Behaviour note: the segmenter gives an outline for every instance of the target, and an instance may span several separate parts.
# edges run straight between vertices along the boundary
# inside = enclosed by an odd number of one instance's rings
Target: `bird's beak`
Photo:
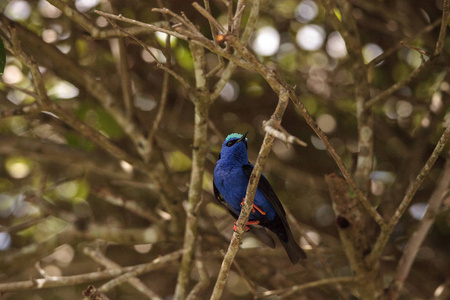
[[[246,137],[248,133],[248,130],[241,138],[236,141],[236,144],[241,142],[241,141],[245,140]]]

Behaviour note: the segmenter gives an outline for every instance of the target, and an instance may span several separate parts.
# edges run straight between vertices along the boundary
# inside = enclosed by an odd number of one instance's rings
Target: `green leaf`
[[[340,21],[342,22],[342,16],[339,9],[335,8],[333,9],[334,13],[339,20]]]
[[[4,72],[5,67],[6,63],[6,54],[3,43],[2,39],[0,37],[0,74],[1,76]]]

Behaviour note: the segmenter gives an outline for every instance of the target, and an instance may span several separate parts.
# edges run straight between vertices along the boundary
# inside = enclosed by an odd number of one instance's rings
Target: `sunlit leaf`
[[[181,172],[186,171],[190,169],[192,164],[191,159],[181,152],[179,151],[175,151],[170,154],[168,162],[170,167],[175,171]]]
[[[175,49],[175,54],[178,62],[181,67],[189,71],[192,70],[193,70],[194,66],[193,65],[193,59],[191,54],[190,51],[183,47],[177,47],[176,51]]]
[[[334,13],[339,20],[342,21],[342,16],[339,9],[335,8],[333,9]]]

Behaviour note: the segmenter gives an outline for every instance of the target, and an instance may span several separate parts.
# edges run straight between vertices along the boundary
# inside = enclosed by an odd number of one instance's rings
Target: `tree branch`
[[[268,133],[266,133],[260,151],[250,178],[241,212],[237,221],[237,231],[234,232],[228,249],[223,261],[213,292],[211,296],[211,300],[219,300],[221,296],[233,261],[239,248],[240,243],[253,206],[254,199],[256,191],[262,171],[273,144],[274,137]],[[269,121],[272,126],[277,126],[281,123],[282,117],[287,106],[289,98],[289,94],[287,90],[282,89],[279,95],[279,100],[276,108]]]
[[[182,251],[179,250],[157,258],[152,261],[153,262],[138,265],[112,269],[70,276],[54,276],[50,279],[42,278],[44,279],[36,279],[25,281],[5,283],[0,283],[0,293],[12,292],[17,291],[49,288],[87,283],[103,280],[116,277],[116,280],[109,284],[108,286],[120,284],[128,280],[122,281],[123,279],[122,274],[133,277],[159,269],[172,262],[177,260],[181,255]]]
[[[404,250],[396,270],[395,281],[391,284],[390,291],[391,299],[396,300],[399,296],[404,284],[404,282],[408,276],[413,263],[415,259],[420,247],[424,241],[428,233],[430,228],[433,224],[442,202],[445,197],[445,195],[448,191],[450,184],[450,151],[447,155],[446,163],[444,169],[438,182],[435,190],[431,196],[429,201],[427,210],[417,229],[415,231],[410,238]]]
[[[448,126],[440,138],[433,152],[416,178],[410,185],[402,201],[398,207],[394,214],[390,220],[387,227],[383,229],[378,237],[376,242],[371,252],[367,258],[368,265],[371,265],[375,263],[381,255],[388,240],[391,234],[401,217],[404,213],[408,207],[419,187],[429,173],[436,160],[444,148],[450,137],[450,126]]]

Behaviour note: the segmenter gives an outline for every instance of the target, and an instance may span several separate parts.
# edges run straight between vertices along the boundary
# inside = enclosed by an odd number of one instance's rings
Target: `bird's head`
[[[247,142],[247,138],[246,138],[248,131],[244,135],[236,133],[233,133],[227,136],[222,146],[221,153],[220,151],[219,159],[223,159],[231,162],[231,161],[243,163],[247,163],[248,161],[247,146],[248,148]]]

